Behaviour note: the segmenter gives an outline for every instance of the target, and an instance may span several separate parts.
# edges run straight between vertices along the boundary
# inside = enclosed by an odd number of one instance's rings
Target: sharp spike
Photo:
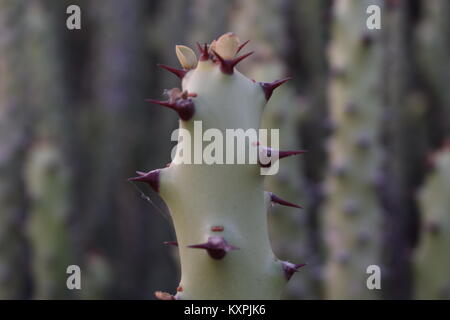
[[[146,101],[152,103],[160,105],[167,107],[176,111],[181,119],[185,121],[186,121],[190,120],[193,116],[195,112],[195,106],[191,99],[178,99],[174,102],[168,101],[163,101],[151,99],[146,99]]]
[[[286,279],[289,280],[295,272],[298,272],[300,268],[306,265],[307,264],[294,264],[286,261],[282,261],[282,266]]]
[[[291,156],[306,153],[309,151],[307,150],[294,150],[292,151],[279,151],[278,154],[278,158],[281,159]]]
[[[283,79],[282,79],[272,82],[259,82],[259,83],[263,90],[265,95],[266,101],[268,101],[272,95],[274,90],[289,80],[293,79],[291,77],[287,77]]]
[[[229,60],[222,58],[214,49],[213,51],[214,55],[216,56],[220,64],[220,68],[223,73],[231,75],[234,71],[234,67],[241,61],[249,56],[255,52],[250,52],[233,59]]]
[[[142,175],[141,173],[138,177],[134,177],[127,179],[130,181],[146,182],[147,183],[151,186],[154,191],[159,192],[160,168],[155,170],[151,171]]]
[[[224,257],[228,251],[240,249],[234,246],[230,245],[229,245],[223,237],[215,236],[210,236],[207,241],[208,242],[200,244],[187,246],[190,248],[205,249],[208,253],[211,258],[219,260],[223,258],[225,258]]]
[[[251,40],[248,40],[246,41],[238,47],[238,48],[236,52],[237,55],[250,41]]]
[[[178,78],[182,80],[188,71],[182,69],[178,69],[162,64],[157,64],[157,66],[166,70],[172,73],[178,77]]]
[[[289,151],[278,151],[278,158],[276,159],[282,159],[290,156],[302,154],[308,152],[308,150],[291,150]],[[262,156],[266,157],[270,159],[267,160],[271,160],[270,157],[271,157],[273,152],[274,152],[274,149],[266,147],[261,147],[263,153],[265,151],[265,155]],[[261,161],[259,161],[259,165],[264,168],[272,166],[271,165],[271,161],[270,161],[266,164],[261,163]]]
[[[270,196],[271,202],[276,203],[285,206],[287,206],[302,209],[303,207],[299,205],[286,201],[282,199],[276,195],[272,193],[270,193]]]
[[[208,46],[206,42],[203,47],[197,42],[196,42],[198,49],[200,53],[199,61],[205,61],[209,59]]]
[[[163,242],[163,244],[168,245],[170,245],[178,247],[178,242],[176,241],[167,241]]]

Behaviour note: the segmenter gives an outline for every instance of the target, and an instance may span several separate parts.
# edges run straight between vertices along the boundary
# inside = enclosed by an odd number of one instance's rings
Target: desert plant
[[[450,206],[450,197],[448,185],[450,181],[450,143],[445,148],[434,155],[432,159],[433,170],[426,179],[426,181],[419,194],[419,199],[422,215],[421,242],[416,255],[415,266],[416,297],[420,299],[450,299],[450,283],[448,275],[448,270],[450,270],[450,252],[449,248],[450,240],[450,217],[447,210]]]
[[[138,172],[139,176],[129,180],[147,182],[166,202],[174,223],[180,256],[182,277],[176,295],[157,293],[157,298],[168,299],[276,299],[280,297],[283,286],[302,265],[276,259],[272,251],[267,230],[267,218],[265,214],[272,202],[299,207],[263,190],[264,177],[260,173],[261,160],[258,164],[191,164],[181,163],[181,152],[196,152],[184,137],[178,143],[173,162],[163,169],[154,170],[147,173]],[[180,128],[194,136],[194,121],[201,121],[203,130],[214,128],[225,134],[226,129],[258,129],[264,106],[274,90],[288,79],[267,83],[253,82],[235,69],[236,65],[252,53],[236,56],[243,46],[234,34],[227,33],[209,45],[199,46],[200,54],[198,61],[195,52],[186,46],[176,46],[176,52],[183,69],[162,66],[182,79],[182,90],[176,88],[168,91],[169,99],[165,101],[149,100],[149,101],[175,110],[180,118]],[[258,144],[259,141],[249,141],[248,146],[257,146],[259,152],[283,157],[301,153],[301,151],[278,152]],[[242,138],[243,132],[237,135]]]
[[[328,299],[369,299],[378,297],[377,292],[368,290],[366,286],[366,268],[373,264],[380,265],[381,255],[381,240],[379,236],[381,217],[381,208],[378,202],[375,182],[381,163],[381,146],[377,140],[379,133],[379,124],[381,119],[380,72],[379,64],[382,56],[379,34],[375,31],[369,32],[366,27],[363,12],[367,6],[365,1],[335,1],[334,6],[335,19],[332,25],[333,40],[329,50],[331,67],[335,70],[330,85],[331,118],[335,128],[329,142],[330,166],[329,175],[326,182],[326,203],[324,209],[324,234],[326,238],[328,257],[325,269],[326,279],[325,292]]]

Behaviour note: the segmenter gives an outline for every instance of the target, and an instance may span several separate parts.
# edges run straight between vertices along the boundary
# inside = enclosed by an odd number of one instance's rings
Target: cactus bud
[[[213,49],[224,59],[230,60],[234,58],[238,51],[240,46],[240,42],[238,37],[233,33],[230,32],[225,34],[220,37],[217,41],[213,42]]]
[[[197,58],[195,52],[190,48],[186,46],[182,45],[176,45],[176,54],[179,61],[183,68],[184,69],[188,70],[193,69],[197,66]]]

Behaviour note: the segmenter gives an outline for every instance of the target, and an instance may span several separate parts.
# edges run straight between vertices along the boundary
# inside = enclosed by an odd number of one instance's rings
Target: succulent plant
[[[379,290],[369,290],[366,286],[367,273],[366,268],[372,264],[381,265],[381,240],[379,236],[382,209],[378,202],[376,180],[381,164],[382,149],[378,140],[382,107],[381,98],[378,92],[380,75],[381,48],[379,34],[366,30],[365,17],[361,14],[366,7],[364,1],[334,1],[335,19],[332,25],[333,40],[329,51],[331,67],[340,72],[333,75],[330,84],[330,111],[334,129],[329,141],[330,168],[326,183],[326,201],[323,214],[324,222],[323,226],[328,255],[325,271],[325,293],[327,299],[371,299],[379,297]]]
[[[450,197],[448,184],[450,180],[450,143],[448,143],[445,148],[434,155],[432,161],[434,169],[426,179],[426,181],[419,194],[419,200],[422,211],[421,243],[416,253],[415,266],[415,271],[416,297],[419,299],[450,299],[450,282],[448,276],[448,271],[450,267],[450,253],[449,249],[450,239],[450,217],[448,213],[448,209],[450,205]]]
[[[178,246],[181,265],[181,280],[175,296],[157,291],[156,296],[161,299],[279,299],[284,286],[294,273],[303,265],[277,259],[273,253],[268,236],[266,212],[273,203],[295,207],[299,206],[281,199],[272,193],[264,191],[264,176],[260,172],[266,167],[273,166],[278,158],[267,163],[260,160],[255,163],[242,164],[198,163],[195,159],[199,155],[195,145],[191,146],[184,136],[178,142],[172,162],[165,169],[157,169],[146,173],[142,172],[130,180],[148,183],[165,201],[171,214],[177,237],[176,242],[169,242]],[[265,104],[276,88],[286,82],[288,78],[268,83],[249,80],[234,67],[253,53],[238,55],[247,42],[241,43],[236,35],[228,32],[210,44],[198,45],[200,55],[198,60],[193,50],[185,46],[176,46],[176,53],[183,70],[161,65],[161,67],[173,73],[182,80],[182,89],[176,88],[166,91],[169,99],[164,101],[152,100],[148,101],[175,110],[180,118],[180,137],[183,130],[194,136],[196,123],[200,121],[203,129],[216,129],[225,135],[226,129],[237,129],[236,138],[245,138],[245,131],[249,129],[258,130]],[[259,141],[248,141],[249,149],[255,145],[260,155],[284,157],[302,153],[302,151],[279,151],[265,146]],[[185,152],[194,154],[194,163],[182,163],[181,158]],[[245,151],[238,149],[236,153],[226,155],[227,159],[240,157]]]

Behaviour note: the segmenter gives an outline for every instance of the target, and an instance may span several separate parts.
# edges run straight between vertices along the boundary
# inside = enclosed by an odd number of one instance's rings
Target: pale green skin
[[[328,149],[331,167],[345,165],[346,177],[340,177],[335,174],[329,174],[325,182],[326,199],[323,208],[322,216],[327,254],[327,260],[324,269],[325,285],[324,289],[326,299],[380,299],[380,290],[369,290],[366,285],[367,275],[366,270],[369,265],[381,265],[381,240],[380,236],[381,208],[378,202],[376,189],[373,180],[381,163],[381,147],[377,140],[382,109],[381,97],[377,90],[379,85],[381,49],[378,33],[373,32],[373,43],[366,47],[362,39],[367,30],[365,10],[368,4],[381,4],[368,1],[353,1],[339,0],[334,3],[334,22],[332,26],[332,41],[329,48],[329,56],[331,67],[344,70],[345,75],[334,77],[330,82],[329,89],[330,115],[336,128],[328,143]],[[366,149],[358,148],[357,138],[364,133],[370,142]],[[353,214],[348,214],[345,207],[354,202],[356,209]],[[349,103],[353,103],[356,110],[354,114],[345,111]],[[367,236],[367,242],[363,245],[358,240],[361,235]]]
[[[450,269],[450,217],[449,213],[450,203],[450,190],[449,186],[450,178],[450,149],[440,153],[435,162],[435,170],[428,176],[424,185],[419,194],[419,202],[423,216],[421,242],[418,248],[415,261],[415,270],[416,298],[421,299],[450,299],[450,282],[448,273]],[[431,223],[436,224],[440,230],[436,235],[430,232],[428,227]]]
[[[182,277],[180,283],[182,290],[177,293],[176,299],[279,299],[283,288],[287,281],[280,261],[273,254],[268,235],[266,213],[270,202],[268,194],[263,189],[264,176],[260,175],[259,165],[173,164],[169,167],[161,170],[160,177],[160,194],[168,206],[175,226],[180,256]],[[265,100],[261,87],[235,70],[233,75],[226,75],[220,71],[219,66],[209,60],[199,62],[197,68],[189,72],[183,80],[183,90],[196,93],[197,97],[193,99],[196,111],[194,117],[188,121],[180,121],[180,128],[184,128],[193,132],[193,121],[202,120],[203,130],[210,128],[224,129],[241,128],[259,128]],[[205,250],[189,248],[187,246],[206,242],[209,236],[222,236],[230,244],[240,249],[228,252],[222,260],[212,259]],[[211,232],[211,226],[224,226],[224,232]]]

